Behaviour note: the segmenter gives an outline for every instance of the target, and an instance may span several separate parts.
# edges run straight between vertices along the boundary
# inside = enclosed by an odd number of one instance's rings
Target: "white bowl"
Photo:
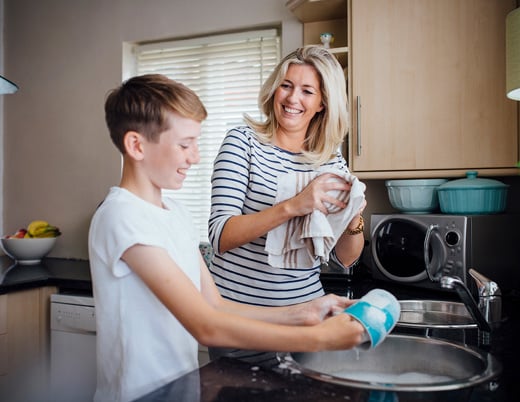
[[[2,238],[0,239],[0,243],[5,253],[19,264],[24,265],[38,264],[44,256],[45,256],[51,251],[55,244],[57,239],[55,236],[50,238],[8,238],[10,239]]]
[[[390,202],[393,207],[405,213],[414,214],[429,213],[435,211],[439,206],[439,201],[437,192],[437,188],[442,184],[448,181],[447,179],[408,179],[406,180],[387,180],[385,184],[387,188]]]

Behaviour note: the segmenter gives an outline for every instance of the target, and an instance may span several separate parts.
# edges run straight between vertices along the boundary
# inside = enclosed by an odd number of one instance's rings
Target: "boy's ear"
[[[124,136],[124,144],[126,153],[134,159],[141,160],[143,157],[142,136],[138,133],[134,131],[128,131]]]

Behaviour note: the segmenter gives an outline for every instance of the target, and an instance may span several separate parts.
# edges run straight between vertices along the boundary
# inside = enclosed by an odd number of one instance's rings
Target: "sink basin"
[[[463,303],[448,301],[426,300],[400,300],[401,312],[397,326],[416,328],[476,328],[477,325],[470,314],[466,307]]]
[[[389,391],[444,391],[464,388],[491,381],[499,375],[502,369],[500,363],[489,353],[460,344],[427,337],[390,334],[384,342],[374,349],[366,351],[355,349],[349,350],[302,353],[287,353],[279,354],[280,366],[321,381],[359,388]]]

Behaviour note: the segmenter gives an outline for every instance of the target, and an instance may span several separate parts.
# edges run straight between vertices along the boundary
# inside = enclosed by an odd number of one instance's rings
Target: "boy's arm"
[[[181,323],[199,342],[208,346],[236,347],[246,349],[289,351],[306,351],[344,349],[350,348],[360,343],[363,327],[346,314],[338,314],[316,325],[308,326],[292,326],[275,324],[250,318],[261,318],[264,310],[267,318],[279,308],[268,308],[264,309],[242,305],[236,305],[222,300],[201,258],[201,288],[204,295],[196,289],[191,281],[162,248],[140,245],[136,245],[125,251],[122,258]],[[283,307],[280,311],[286,310],[275,320],[280,320],[292,309]]]
[[[341,312],[347,307],[355,302],[346,298],[331,294],[313,300],[309,302],[289,306],[279,307],[261,307],[238,303],[226,300],[221,297],[208,269],[204,263],[201,269],[201,291],[206,300],[218,310],[240,315],[246,317],[268,322],[287,325],[314,325],[322,321],[326,318]]]

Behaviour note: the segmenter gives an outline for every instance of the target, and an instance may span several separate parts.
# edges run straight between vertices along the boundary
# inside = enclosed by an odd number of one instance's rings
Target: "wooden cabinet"
[[[520,159],[518,129],[518,104],[505,97],[505,19],[508,12],[516,7],[516,0],[394,0],[390,1],[370,0],[324,0],[318,1],[294,0],[287,3],[297,7],[291,11],[304,22],[304,43],[320,43],[315,32],[334,30],[344,14],[338,3],[346,4],[347,15],[344,20],[347,37],[348,59],[342,63],[347,69],[351,119],[351,129],[346,148],[350,169],[361,178],[431,177],[463,176],[466,170],[478,170],[480,175],[500,175],[519,174],[515,163]],[[312,11],[321,6],[323,16]],[[324,18],[317,21],[312,15]]]
[[[0,295],[0,395],[7,395],[16,400],[45,400],[41,397],[47,394],[50,337],[50,294],[55,293],[57,288],[51,287],[43,287]]]
[[[320,38],[320,34],[326,32],[334,34],[334,40],[329,50],[336,55],[343,67],[347,67],[348,40],[347,29],[347,0],[290,0],[285,3],[287,7],[303,24],[303,42],[305,45],[310,44],[321,44]]]
[[[508,12],[515,8],[515,0],[490,1],[486,0],[395,0],[391,1],[365,0],[352,0],[349,12],[351,33],[349,48],[351,67],[349,79],[353,117],[353,128],[350,140],[350,162],[352,170],[362,177],[394,177],[399,176],[462,175],[467,169],[477,169],[481,175],[516,173],[515,165],[519,158],[517,104],[505,97],[505,19]]]

